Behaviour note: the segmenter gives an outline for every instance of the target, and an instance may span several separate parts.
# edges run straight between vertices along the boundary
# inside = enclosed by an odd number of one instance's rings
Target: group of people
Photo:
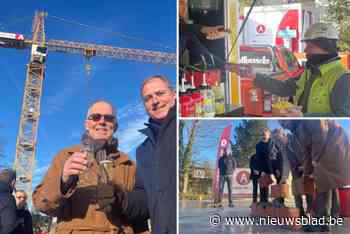
[[[318,218],[333,216],[334,217],[339,217],[340,210],[338,188],[345,186],[350,184],[350,173],[347,167],[350,163],[350,140],[347,134],[343,128],[333,120],[325,119],[319,120],[278,120],[283,129],[278,129],[271,133],[267,127],[262,130],[262,139],[256,146],[256,154],[252,155],[250,159],[251,179],[253,183],[253,203],[257,203],[258,180],[264,177],[269,178],[272,182],[272,175],[275,179],[277,184],[286,184],[290,171],[292,176],[292,189],[295,201],[295,206],[300,209],[300,215],[303,216],[309,213]],[[307,209],[305,210],[303,204],[303,193],[296,193],[295,182],[301,178],[310,181],[314,181],[315,190],[315,194],[305,194]],[[260,195],[259,204],[264,207],[270,205],[277,207],[284,207],[284,200],[282,197],[273,199],[272,205],[269,202],[269,190],[268,186],[260,186]],[[314,226],[311,225],[303,227],[305,231],[328,231],[330,226],[324,225]],[[289,134],[282,130],[288,130]]]
[[[11,233],[12,234],[33,234],[33,229],[32,218],[31,214],[27,208],[27,202],[28,194],[23,190],[15,189],[16,183],[16,174],[14,170],[5,168],[0,171],[0,233],[3,234]],[[14,195],[12,194],[14,191]]]
[[[156,75],[148,78],[144,81],[140,89],[141,98],[150,120],[140,132],[146,136],[144,142],[137,147],[136,154],[137,164],[124,153],[119,150],[118,140],[114,135],[118,128],[118,123],[115,109],[110,102],[99,100],[93,103],[88,110],[84,125],[85,130],[82,135],[80,144],[63,149],[54,158],[47,172],[42,181],[35,189],[32,196],[34,207],[41,212],[53,217],[57,217],[57,223],[54,233],[60,234],[73,233],[92,233],[96,234],[117,233],[149,233],[172,234],[176,233],[176,122],[176,94],[167,78],[163,76]],[[0,222],[0,233],[10,233],[10,230],[3,227],[3,218]],[[11,190],[6,192],[10,194]]]

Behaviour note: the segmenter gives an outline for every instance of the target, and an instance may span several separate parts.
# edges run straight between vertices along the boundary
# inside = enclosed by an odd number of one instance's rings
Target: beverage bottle
[[[194,103],[190,89],[186,89],[185,78],[186,77],[183,77],[181,82],[182,82],[180,90],[180,96],[179,100],[180,104],[180,112],[182,117],[194,117],[195,114]]]
[[[215,113],[217,114],[221,114],[225,112],[225,102],[224,93],[221,86],[217,82],[216,85],[212,87],[214,93],[215,99]]]
[[[194,79],[194,75],[192,72],[191,79],[191,86],[190,90],[192,99],[193,99],[194,107],[194,116],[196,117],[200,117],[202,116],[202,112],[203,98],[201,93],[199,89],[195,87]]]
[[[206,82],[206,74],[204,71],[203,76],[203,83],[201,87],[201,93],[203,96],[203,108],[202,113],[203,111],[203,117],[214,117],[215,115],[215,97],[213,92],[211,88]]]

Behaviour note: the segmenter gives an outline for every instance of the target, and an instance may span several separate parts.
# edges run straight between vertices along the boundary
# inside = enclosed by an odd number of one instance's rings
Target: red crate
[[[258,179],[259,185],[262,188],[268,187],[269,185],[273,183],[271,176],[272,175],[266,174],[263,176],[262,176]]]
[[[275,184],[277,185],[272,185],[271,188],[271,196],[274,197],[282,197],[284,198],[289,197],[289,185],[287,184]]]

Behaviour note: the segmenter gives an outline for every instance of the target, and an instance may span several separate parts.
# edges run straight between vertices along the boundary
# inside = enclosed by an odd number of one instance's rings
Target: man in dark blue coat
[[[176,95],[171,86],[169,81],[164,76],[153,76],[145,80],[141,88],[141,94],[145,108],[150,118],[145,129],[140,130],[147,138],[137,149],[136,153],[137,161],[137,167],[135,187],[133,191],[126,194],[124,204],[124,209],[123,214],[132,219],[137,219],[149,217],[151,221],[151,229],[152,233],[161,234],[176,234],[176,216],[177,212],[176,199],[177,188],[176,181]]]
[[[252,180],[253,189],[252,200],[252,204],[257,202],[258,188],[258,180],[260,176],[259,167],[259,165],[257,160],[257,156],[258,155],[254,154],[250,157],[250,161],[249,165],[250,169],[250,180]]]
[[[10,169],[3,169],[0,173],[0,234],[8,234],[12,232],[16,227],[17,223],[16,208],[16,203],[14,198],[12,192],[15,187],[16,175],[14,171]]]
[[[13,233],[18,234],[33,234],[33,227],[32,216],[30,212],[27,208],[27,200],[28,196],[26,192],[23,190],[16,190],[15,196],[17,209],[17,216],[18,224],[16,228],[13,232]]]

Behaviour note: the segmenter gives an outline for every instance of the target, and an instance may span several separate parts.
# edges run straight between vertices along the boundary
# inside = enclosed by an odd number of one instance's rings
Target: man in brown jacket
[[[120,215],[123,205],[123,199],[118,199],[118,194],[124,194],[119,191],[131,191],[134,185],[135,167],[135,163],[129,159],[127,155],[118,150],[118,140],[112,136],[118,127],[114,110],[110,103],[103,101],[96,101],[89,109],[85,123],[85,127],[86,131],[83,136],[81,145],[73,146],[62,150],[55,156],[51,165],[41,184],[37,186],[33,194],[33,202],[36,208],[48,215],[57,217],[57,222],[56,233],[61,234],[74,233],[99,234],[106,233],[110,234],[119,233],[141,233],[147,231],[147,226],[144,221],[135,223]]]
[[[350,140],[344,129],[333,120],[322,119],[320,120],[297,120],[283,121],[282,126],[289,129],[295,136],[298,141],[305,158],[303,159],[304,175],[306,175],[309,168],[313,169],[312,174],[314,178],[316,186],[316,202],[315,215],[319,218],[326,217],[331,215],[336,215],[339,205],[337,189],[350,184],[350,171],[348,168],[350,164]],[[328,225],[321,225],[319,226],[309,226],[304,231],[329,231]]]

